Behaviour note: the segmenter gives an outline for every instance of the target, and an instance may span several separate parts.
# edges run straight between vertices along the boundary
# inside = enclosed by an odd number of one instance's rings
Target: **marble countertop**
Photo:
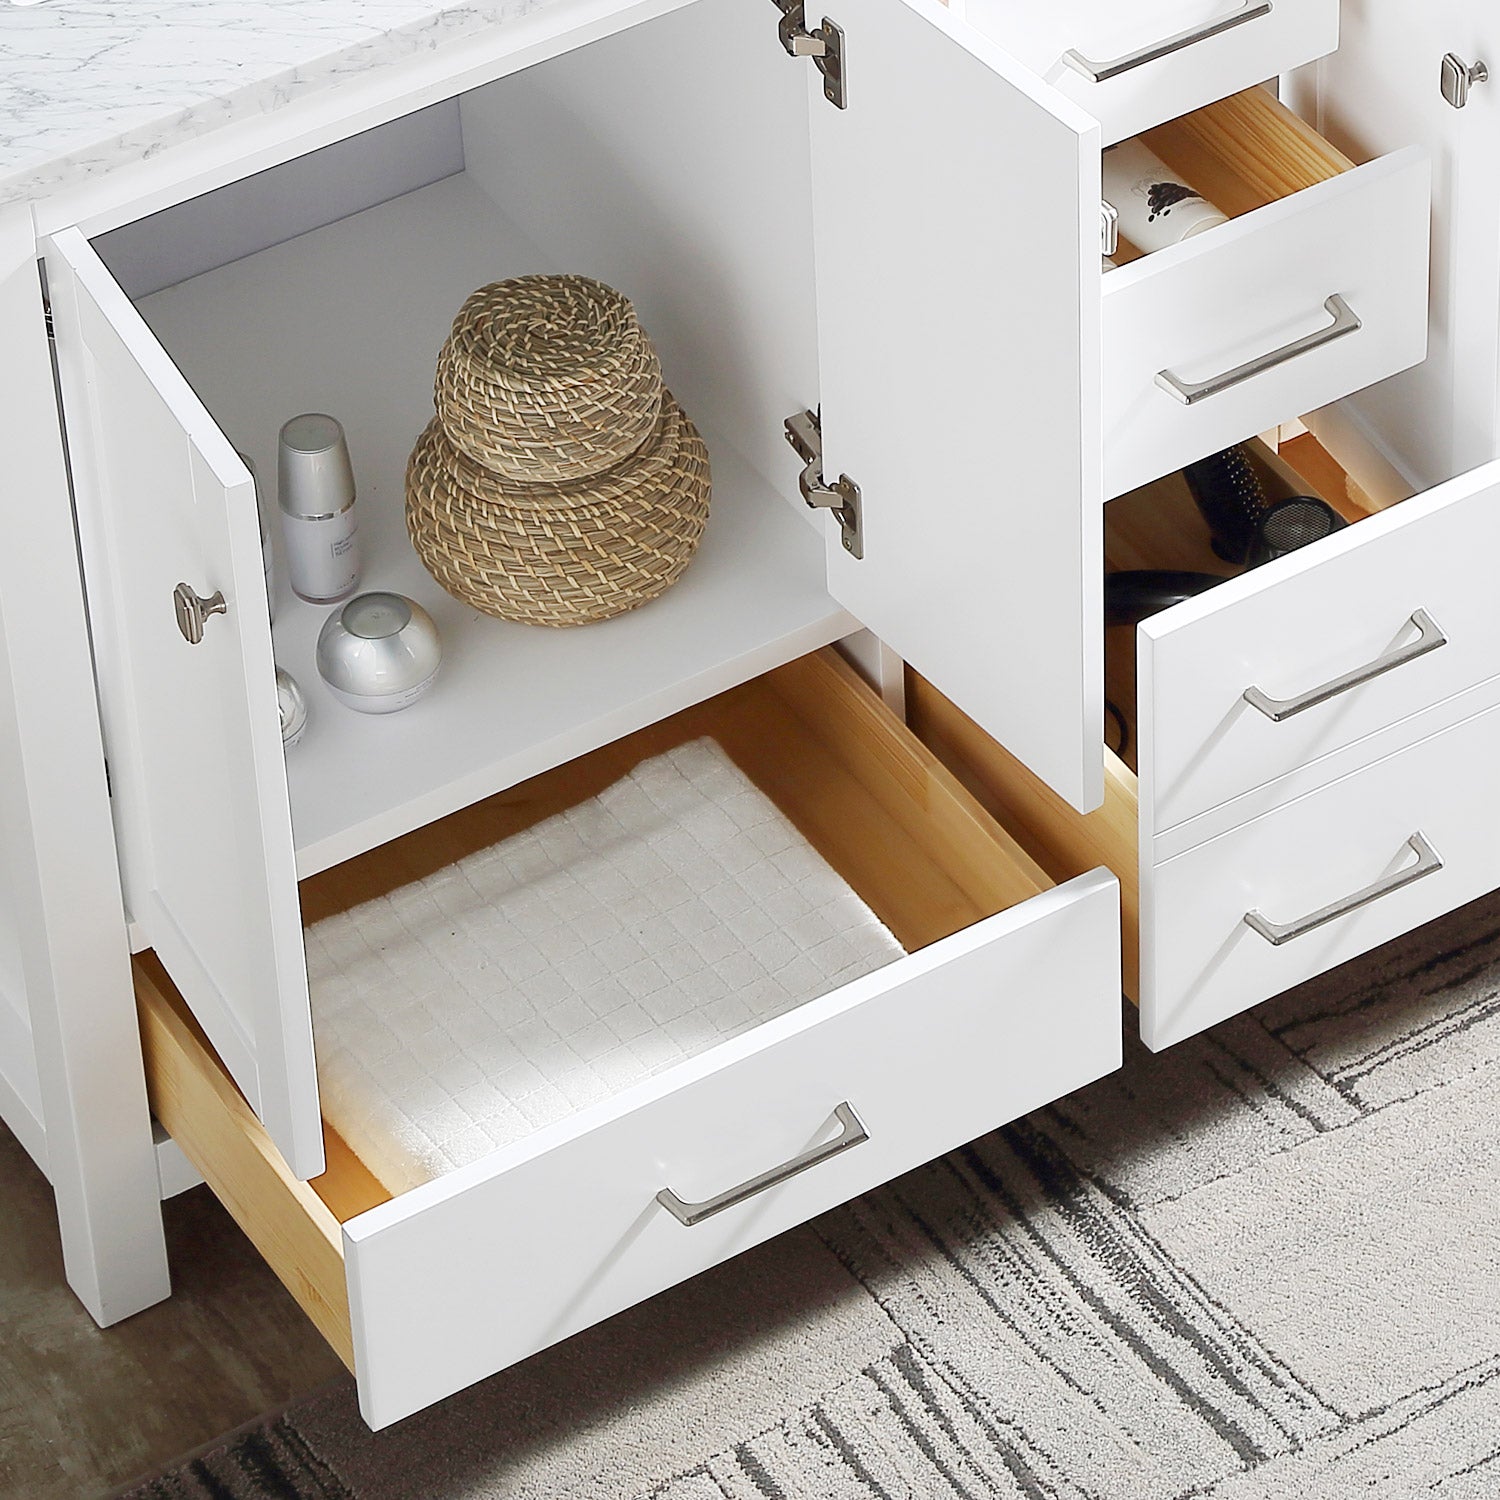
[[[486,0],[482,3],[437,3],[433,0],[168,0],[148,6],[137,0],[48,0],[21,4],[0,0],[0,202],[37,197],[247,115],[267,113],[345,75],[446,43],[552,4],[558,0]]]

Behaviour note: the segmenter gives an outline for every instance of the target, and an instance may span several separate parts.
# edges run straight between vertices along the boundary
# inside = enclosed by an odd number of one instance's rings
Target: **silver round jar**
[[[329,615],[320,632],[315,655],[318,669],[333,696],[348,707],[364,713],[383,714],[405,709],[429,691],[441,662],[441,643],[433,620],[417,602],[392,592],[372,592],[357,596]]]
[[[275,673],[283,746],[286,751],[293,748],[300,742],[308,720],[307,706],[299,684],[278,665]]]

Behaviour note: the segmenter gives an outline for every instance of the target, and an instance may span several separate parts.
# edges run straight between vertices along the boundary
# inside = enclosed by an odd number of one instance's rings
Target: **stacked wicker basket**
[[[482,287],[467,299],[438,358],[434,418],[416,443],[407,470],[406,511],[409,536],[430,573],[454,596],[502,619],[558,626],[596,621],[627,611],[663,593],[684,571],[704,533],[710,496],[709,459],[701,437],[663,384],[658,357],[627,298],[599,282],[578,276],[527,276]]]

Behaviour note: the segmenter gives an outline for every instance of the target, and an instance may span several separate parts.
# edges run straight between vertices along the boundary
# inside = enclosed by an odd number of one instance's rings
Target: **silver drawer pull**
[[[687,1203],[669,1188],[663,1188],[656,1196],[656,1200],[684,1225],[690,1228],[868,1140],[869,1136],[849,1103],[841,1102],[833,1112],[842,1128],[840,1134],[832,1140],[814,1147],[792,1159],[703,1202]]]
[[[1423,834],[1419,831],[1408,838],[1407,845],[1418,857],[1417,863],[1378,881],[1351,896],[1327,906],[1299,920],[1283,924],[1270,922],[1257,910],[1248,911],[1242,920],[1273,946],[1279,946],[1353,912],[1444,868],[1443,861]]]
[[[1326,299],[1324,306],[1333,319],[1330,325],[1298,339],[1203,382],[1185,382],[1168,370],[1161,370],[1155,377],[1156,384],[1187,406],[1232,388],[1271,369],[1361,329],[1363,323],[1340,295],[1335,294]]]
[[[1418,638],[1379,657],[1369,663],[1295,697],[1283,700],[1274,699],[1255,686],[1248,687],[1242,695],[1244,700],[1273,721],[1279,723],[1379,677],[1446,645],[1447,637],[1425,609],[1418,608],[1408,622],[1419,630]]]
[[[1070,50],[1063,55],[1062,61],[1092,82],[1103,82],[1270,14],[1274,8],[1268,0],[1259,3],[1245,0],[1237,9],[1218,19],[1188,30],[1141,50],[1108,62],[1091,61],[1075,50]]]

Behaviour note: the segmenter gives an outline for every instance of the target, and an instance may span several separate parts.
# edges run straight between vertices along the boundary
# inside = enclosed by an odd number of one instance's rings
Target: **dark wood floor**
[[[201,1187],[164,1204],[174,1283],[174,1297],[108,1330],[99,1330],[65,1285],[50,1187],[8,1130],[0,1124],[0,1496],[7,1500],[90,1500],[167,1465],[174,1459],[324,1383],[343,1368],[207,1190]]]

